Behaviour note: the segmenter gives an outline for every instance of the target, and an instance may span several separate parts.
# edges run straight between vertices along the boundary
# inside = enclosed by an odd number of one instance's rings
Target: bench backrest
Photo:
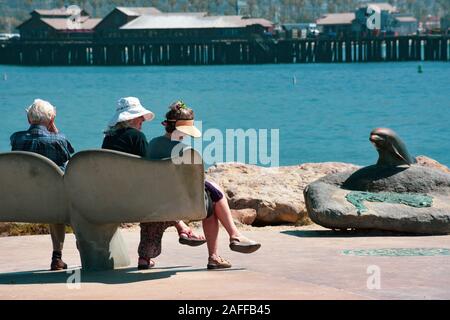
[[[38,154],[26,152],[11,152],[0,154],[0,221],[7,222],[53,223],[68,223],[69,219],[66,208],[63,180],[63,173],[57,165],[48,159]]]
[[[200,220],[206,217],[204,202],[204,167],[199,154],[193,150],[186,151],[184,158],[196,159],[194,164],[174,164],[171,160],[157,161],[146,160],[129,154],[106,150],[91,150],[77,153],[69,162],[65,174],[51,161],[37,154],[25,152],[13,152],[0,154],[0,221],[8,222],[53,223],[70,223],[72,214],[80,214],[85,219],[93,223],[149,222],[181,220]]]
[[[197,164],[184,164],[176,165],[170,160],[147,160],[121,152],[101,150],[79,152],[69,161],[64,178],[67,195],[74,209],[82,214],[84,218],[93,223],[148,222],[182,220],[200,220],[206,217],[204,202],[204,168],[200,157],[196,151],[192,150],[185,151],[185,158],[193,156],[197,158]]]

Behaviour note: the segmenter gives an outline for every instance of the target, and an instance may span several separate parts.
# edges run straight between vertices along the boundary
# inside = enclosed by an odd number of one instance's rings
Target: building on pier
[[[245,18],[241,16],[208,16],[177,14],[161,14],[149,16],[151,15],[142,16],[134,20],[120,28],[121,36],[126,39],[131,39],[178,42],[188,42],[195,38],[196,41],[207,40],[242,39],[247,39],[256,36],[262,36],[268,32],[272,32],[274,27],[273,23],[264,19],[257,19]]]
[[[254,35],[263,35],[268,32],[272,32],[274,27],[273,23],[267,20],[263,19],[246,18],[242,16],[209,16],[207,12],[182,12],[164,13],[152,7],[146,8],[131,8],[117,7],[102,20],[95,28],[96,39],[100,41],[112,41],[121,42],[125,40],[132,40],[182,42],[195,38],[200,40],[209,39],[231,39],[247,37]]]
[[[414,16],[398,14],[394,16],[394,21],[391,27],[393,32],[397,35],[412,35],[417,33],[419,28],[419,25],[417,20]]]
[[[137,40],[147,42],[157,41],[166,42],[183,42],[197,40],[212,40],[239,39],[256,37],[260,38],[273,31],[274,24],[268,20],[262,19],[246,18],[242,16],[209,16],[207,12],[194,12],[164,13],[153,7],[117,7],[102,19],[93,19],[84,9],[77,13],[75,26],[73,22],[74,12],[66,8],[47,10],[33,10],[30,18],[18,27],[22,41],[28,42],[79,41],[94,41],[102,43],[109,42],[113,43]]]
[[[154,15],[159,14],[162,12],[156,8],[152,7],[117,7],[103,18],[99,24],[95,28],[95,32],[98,38],[110,38],[115,36],[120,28],[130,22],[139,17],[143,15]]]
[[[143,17],[148,17],[145,19],[155,18],[159,16],[184,18],[188,19],[192,17],[203,17],[207,15],[207,12],[168,13],[164,13],[153,7],[140,8],[132,7],[117,7],[111,12],[96,26],[95,31],[96,38],[100,40],[122,39],[125,33],[120,29],[124,26],[129,24],[134,21]],[[132,38],[135,38],[132,34]]]
[[[316,24],[314,23],[286,23],[281,26],[283,31],[285,32],[285,35],[286,39],[297,39],[314,38],[319,35],[319,31]]]
[[[355,14],[355,19],[352,27],[354,35],[362,37],[372,36],[376,36],[380,34],[388,35],[393,32],[392,27],[394,23],[394,15],[398,13],[397,8],[387,3],[369,3],[362,5],[356,9]],[[368,29],[368,20],[372,18],[372,15],[378,13],[379,16],[375,18],[378,25],[377,29]],[[369,11],[372,12],[369,15]]]
[[[428,15],[425,20],[423,24],[423,26],[426,32],[428,33],[432,33],[433,31],[440,30],[441,28],[441,19],[437,16]]]
[[[340,38],[347,37],[363,38],[384,35],[394,35],[403,36],[416,34],[419,27],[417,19],[408,14],[402,13],[395,7],[388,3],[365,3],[358,8],[353,12],[327,14],[317,20],[317,25],[321,27],[324,34],[330,37]],[[376,23],[375,28],[369,28],[369,19],[375,19]]]
[[[23,41],[53,41],[92,40],[95,26],[102,20],[91,18],[85,10],[82,10],[74,16],[74,12],[65,8],[60,9],[42,10],[35,10],[30,13],[31,17],[16,28],[20,31],[20,39]]]
[[[388,3],[368,3],[361,6],[355,11],[355,19],[353,23],[353,31],[355,35],[364,37],[368,36],[387,35],[400,35],[400,36],[416,34],[419,27],[417,19],[408,14],[402,13],[394,6]],[[370,31],[367,26],[368,19],[372,16],[368,12],[369,8],[375,9],[379,14],[378,18],[379,27]]]
[[[330,37],[338,37],[336,38],[350,37],[353,33],[353,23],[355,19],[355,13],[351,12],[345,13],[332,13],[324,15],[316,21],[317,26],[321,29],[322,33]]]

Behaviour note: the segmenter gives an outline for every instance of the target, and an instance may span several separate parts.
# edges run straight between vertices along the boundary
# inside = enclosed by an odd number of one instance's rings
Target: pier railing
[[[185,42],[158,42],[141,39],[132,39],[126,43],[122,42],[109,43],[102,41],[42,42],[18,41],[12,41],[0,43],[0,64],[28,65],[190,65],[254,64],[275,63],[341,63],[364,62],[401,61],[449,61],[450,55],[450,37],[446,35],[433,35],[429,36],[410,36],[356,39],[286,39],[282,40],[270,39],[230,40],[204,40]]]

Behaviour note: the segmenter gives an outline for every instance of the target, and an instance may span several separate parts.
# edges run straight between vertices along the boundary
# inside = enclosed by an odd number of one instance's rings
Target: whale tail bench
[[[189,149],[180,159],[157,161],[147,160],[133,155],[109,150],[92,150],[79,152],[70,160],[65,173],[50,160],[38,154],[27,152],[10,152],[0,154],[0,222],[48,223],[55,224],[70,224],[74,231],[83,269],[88,270],[107,270],[129,265],[128,250],[119,231],[120,223],[155,222],[181,220],[203,220],[206,216],[204,201],[204,166],[200,155],[195,150]]]

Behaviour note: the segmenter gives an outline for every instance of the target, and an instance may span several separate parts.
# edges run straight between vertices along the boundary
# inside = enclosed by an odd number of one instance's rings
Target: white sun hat
[[[116,113],[113,118],[109,121],[108,126],[111,127],[115,126],[117,123],[131,120],[140,117],[144,117],[145,121],[152,121],[155,117],[154,113],[150,111],[143,107],[139,99],[134,97],[127,97],[125,98],[121,98],[118,102],[116,110]]]

